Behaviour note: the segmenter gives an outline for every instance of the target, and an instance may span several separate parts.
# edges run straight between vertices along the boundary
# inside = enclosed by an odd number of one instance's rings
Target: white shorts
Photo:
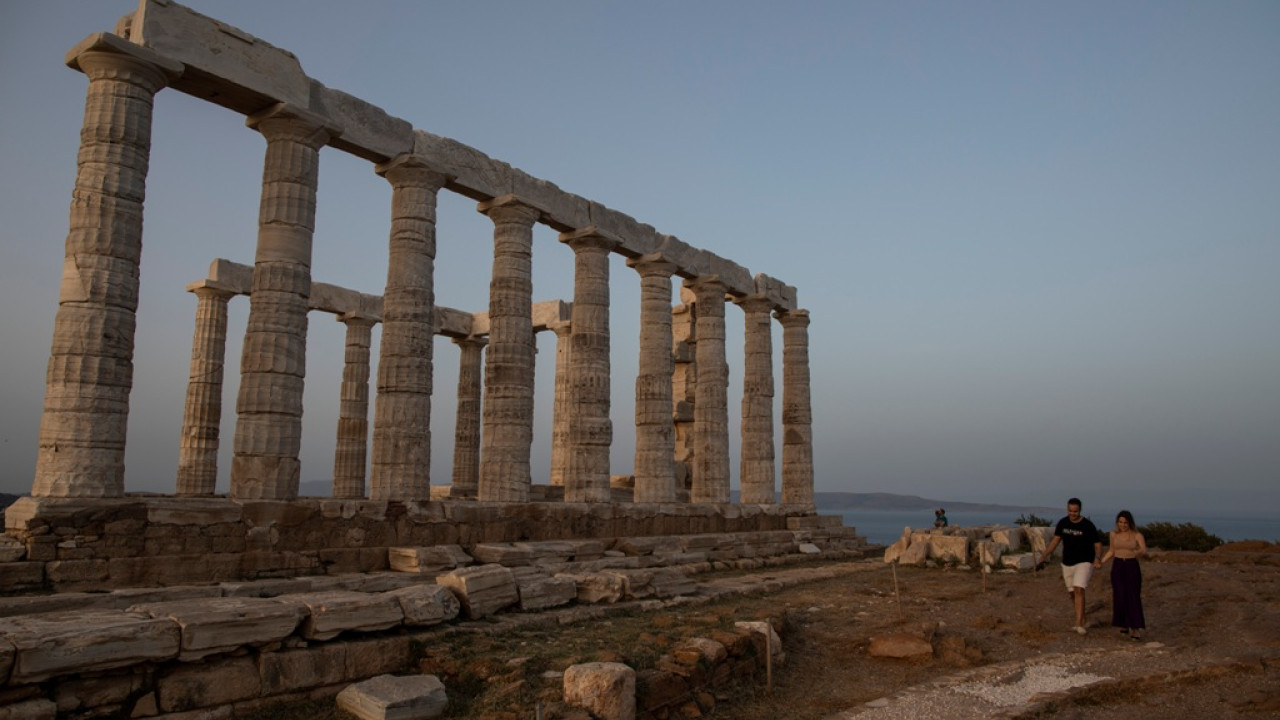
[[[1062,565],[1062,571],[1063,577],[1068,593],[1075,588],[1087,588],[1093,571],[1093,564],[1089,562],[1084,562],[1073,565]]]

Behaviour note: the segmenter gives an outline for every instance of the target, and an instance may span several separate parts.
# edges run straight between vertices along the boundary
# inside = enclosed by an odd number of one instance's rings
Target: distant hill
[[[815,504],[823,510],[906,511],[921,511],[944,508],[950,511],[1043,513],[1058,513],[1061,509],[1052,507],[977,503],[926,498],[918,496],[882,493],[815,492]]]

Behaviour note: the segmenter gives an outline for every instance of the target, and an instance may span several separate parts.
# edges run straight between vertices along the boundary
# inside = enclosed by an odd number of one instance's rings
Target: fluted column
[[[333,498],[365,498],[365,476],[368,442],[368,412],[371,338],[376,319],[354,313],[348,313],[336,318],[346,326],[345,357],[340,394],[340,410],[337,431],[334,464]]]
[[[634,465],[634,502],[674,502],[676,498],[674,469],[675,435],[673,412],[673,384],[674,362],[672,350],[672,276],[677,266],[656,254],[626,261],[641,275],[640,350],[635,392],[636,447]]]
[[[481,435],[482,365],[483,351],[487,341],[484,337],[466,337],[452,340],[460,349],[460,364],[457,391],[457,403],[452,478],[450,497],[460,499],[476,499],[478,487]]]
[[[149,159],[154,95],[182,72],[182,66],[112,36],[101,35],[81,46],[83,50],[68,63],[89,77],[59,298],[48,370],[32,495],[56,497],[118,497],[124,494],[124,461],[139,283],[143,208]]]
[[[560,239],[575,252],[575,287],[571,321],[569,447],[569,470],[565,485],[565,501],[570,502],[608,502],[610,498],[610,477],[609,458],[612,433],[610,410],[609,258],[611,250],[619,244],[618,239],[607,237],[593,228],[562,234]]]
[[[494,260],[490,288],[490,325],[489,346],[486,357],[481,460],[478,499],[482,501],[525,502],[529,497],[534,383],[534,335],[532,327],[532,229],[541,212],[511,196],[479,204],[478,209],[494,222]]]
[[[571,334],[572,322],[564,321],[551,324],[550,329],[556,334],[556,353],[553,406],[551,463],[550,467],[549,484],[553,486],[564,486],[568,475],[569,459],[570,375]]]
[[[338,133],[309,112],[279,104],[247,119],[247,124],[261,133],[267,140],[250,308],[243,348],[231,482],[231,497],[249,499],[296,499],[300,469],[299,461],[306,348],[307,318],[318,170],[319,149]]]
[[[814,474],[812,444],[812,422],[808,331],[810,319],[807,309],[774,313],[783,327],[783,384],[782,417],[783,430],[781,495],[784,504],[813,504]]]
[[[765,297],[751,296],[737,302],[745,315],[743,392],[741,418],[740,483],[740,503],[771,504],[775,502],[775,463],[773,421],[773,407],[774,387],[772,357],[771,318],[772,302]]]
[[[393,187],[387,280],[383,296],[383,311],[374,423],[370,487],[370,498],[377,500],[430,500],[430,425],[435,321],[434,290],[434,261],[436,253],[436,196],[448,177],[432,170],[414,156],[400,156],[376,168]]]
[[[188,290],[198,297],[189,376],[180,441],[176,491],[178,495],[213,495],[216,485],[228,313],[228,302],[236,293],[232,290],[218,287],[209,281],[201,281],[188,286]]]
[[[691,502],[727,503],[730,499],[730,484],[727,399],[728,375],[725,342],[725,285],[715,276],[706,276],[686,283],[695,292],[697,309],[696,330],[696,390],[694,413],[694,455]]]

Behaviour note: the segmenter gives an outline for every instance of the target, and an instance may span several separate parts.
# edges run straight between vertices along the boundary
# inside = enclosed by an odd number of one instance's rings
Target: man
[[[1059,544],[1063,545],[1063,557],[1062,572],[1067,591],[1072,594],[1075,613],[1075,632],[1082,635],[1086,634],[1085,619],[1085,595],[1095,562],[1102,558],[1102,545],[1100,533],[1092,522],[1081,515],[1082,503],[1078,498],[1070,498],[1067,504],[1067,515],[1058,522],[1054,532],[1054,536],[1040,559],[1040,565],[1045,564]]]

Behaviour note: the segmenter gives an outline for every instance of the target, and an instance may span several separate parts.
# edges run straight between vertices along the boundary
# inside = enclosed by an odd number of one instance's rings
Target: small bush
[[[1029,515],[1021,515],[1015,520],[1015,524],[1022,526],[1043,527],[1050,527],[1055,524],[1052,520],[1040,517],[1033,513]]]
[[[1217,536],[1206,532],[1201,526],[1188,522],[1175,525],[1169,522],[1158,521],[1139,527],[1139,531],[1144,535],[1148,547],[1154,547],[1166,550],[1186,550],[1200,552],[1207,552],[1225,543]]]

